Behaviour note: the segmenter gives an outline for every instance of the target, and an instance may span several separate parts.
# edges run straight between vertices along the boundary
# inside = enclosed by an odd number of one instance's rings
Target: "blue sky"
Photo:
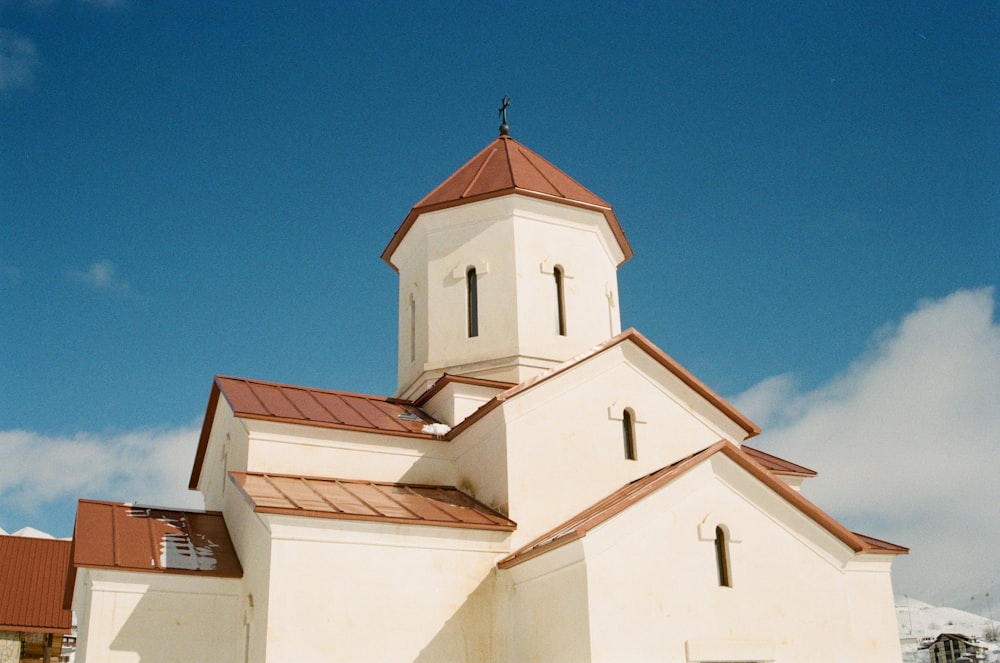
[[[1000,338],[995,311],[1000,273],[1000,11],[996,3],[402,3],[158,3],[0,0],[0,450],[17,478],[0,479],[0,526],[9,531],[30,525],[67,537],[78,497],[181,502],[196,434],[214,373],[379,394],[395,390],[396,274],[377,257],[411,206],[496,136],[500,96],[511,95],[510,133],[613,205],[637,256],[620,270],[623,323],[639,330],[766,428],[757,444],[821,471],[808,495],[854,528],[915,548],[896,565],[896,592],[956,603],[1000,585],[997,562],[969,559],[960,573],[943,570],[966,562],[962,546],[942,544],[974,528],[1000,549],[1000,526],[980,523],[981,505],[999,501],[1000,439]],[[919,501],[929,484],[942,484],[935,508]],[[938,480],[941,462],[959,469]]]

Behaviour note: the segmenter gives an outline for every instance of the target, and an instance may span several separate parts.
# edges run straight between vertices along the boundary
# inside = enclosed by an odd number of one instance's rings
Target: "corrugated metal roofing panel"
[[[230,477],[260,512],[321,517],[512,531],[517,526],[512,521],[453,487],[293,476],[230,472]]]
[[[335,481],[326,481],[320,482],[314,481],[309,484],[318,494],[322,495],[331,506],[330,512],[361,516],[380,516],[379,512],[365,503],[339,483]]]
[[[304,418],[314,420],[323,420],[328,418],[330,414],[316,399],[307,389],[299,388],[287,388],[283,391],[288,399],[301,414]]]
[[[73,564],[77,567],[111,568],[134,571],[192,574],[222,577],[242,577],[242,570],[221,513],[172,510],[109,502],[81,500],[78,507],[74,536]]]
[[[17,631],[69,634],[72,623],[72,612],[62,607],[72,545],[71,541],[0,535],[0,631]]]

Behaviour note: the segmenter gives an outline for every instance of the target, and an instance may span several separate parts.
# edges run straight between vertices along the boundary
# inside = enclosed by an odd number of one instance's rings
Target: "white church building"
[[[498,137],[412,208],[381,256],[399,275],[398,389],[391,398],[223,376],[214,380],[189,484],[205,496],[206,512],[179,511],[81,499],[73,540],[72,599],[79,626],[78,660],[87,663],[219,662],[647,662],[896,663],[901,660],[890,575],[893,559],[907,549],[848,530],[799,493],[810,470],[744,445],[760,429],[635,329],[621,330],[617,270],[633,253],[612,207],[502,130]]]

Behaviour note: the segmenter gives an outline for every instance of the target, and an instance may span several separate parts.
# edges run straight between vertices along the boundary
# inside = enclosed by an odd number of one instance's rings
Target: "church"
[[[663,662],[887,663],[901,660],[890,575],[893,559],[907,549],[848,529],[803,496],[800,485],[816,472],[745,445],[761,429],[637,330],[621,328],[617,269],[634,254],[612,206],[510,135],[505,121],[498,137],[412,207],[380,255],[398,278],[398,388],[390,397],[224,376],[214,378],[188,486],[204,495],[206,511],[192,512],[88,499],[79,501],[67,591],[78,618],[78,660],[88,663],[211,661],[222,663],[312,661],[363,662]]]

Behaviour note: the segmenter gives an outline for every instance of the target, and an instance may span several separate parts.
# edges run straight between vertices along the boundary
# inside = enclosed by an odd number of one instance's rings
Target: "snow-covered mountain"
[[[922,638],[934,639],[942,633],[958,633],[979,638],[989,649],[987,661],[991,663],[1000,663],[1000,643],[985,641],[984,634],[987,630],[993,628],[989,618],[950,607],[936,607],[913,598],[897,597],[896,610],[904,663],[929,663],[929,655],[926,649],[917,649]]]

